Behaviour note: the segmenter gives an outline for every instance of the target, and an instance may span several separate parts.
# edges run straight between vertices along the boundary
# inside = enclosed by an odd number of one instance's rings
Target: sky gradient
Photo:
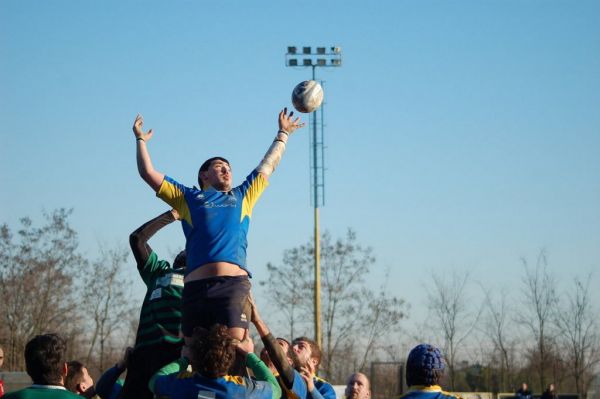
[[[562,282],[600,268],[600,1],[307,1],[303,2],[109,1],[104,2],[3,0],[0,4],[0,109],[1,221],[15,227],[23,215],[39,220],[42,208],[74,207],[73,224],[80,234],[81,250],[94,255],[99,245],[127,245],[128,234],[148,219],[168,209],[138,176],[135,163],[135,140],[130,128],[138,111],[156,134],[148,144],[156,169],[192,186],[200,163],[214,154],[230,159],[237,184],[257,165],[277,131],[277,112],[290,104],[291,89],[311,75],[308,69],[284,67],[284,54],[288,45],[341,46],[344,66],[318,71],[318,78],[325,80],[326,203],[321,212],[321,228],[341,237],[349,226],[363,245],[373,246],[377,261],[369,281],[379,287],[385,267],[390,269],[391,292],[410,301],[416,319],[425,302],[423,290],[432,271],[470,270],[473,278],[486,286],[520,288],[522,256],[533,262],[540,248],[547,249],[550,269]],[[256,206],[250,228],[248,264],[258,281],[266,278],[266,262],[280,262],[282,250],[307,242],[312,234],[312,210],[310,206],[308,128],[295,132],[266,192]],[[171,226],[150,242],[158,253],[171,258],[184,243],[179,226]]]

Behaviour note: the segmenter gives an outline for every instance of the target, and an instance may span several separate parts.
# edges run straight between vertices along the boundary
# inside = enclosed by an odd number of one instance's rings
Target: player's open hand
[[[153,134],[153,130],[151,129],[147,132],[143,132],[143,119],[142,115],[138,114],[134,122],[133,129],[132,127],[136,139],[140,138],[145,141],[146,141],[150,140]]]
[[[284,131],[290,134],[297,129],[302,127],[305,125],[300,119],[300,117],[293,118],[294,112],[292,111],[288,114],[286,106],[279,114],[279,129]]]

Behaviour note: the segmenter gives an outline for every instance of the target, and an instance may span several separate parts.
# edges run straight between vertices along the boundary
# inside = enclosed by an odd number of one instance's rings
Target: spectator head
[[[528,384],[524,382],[521,385],[521,390],[523,391],[527,391],[528,389]]]
[[[64,381],[65,388],[72,392],[82,396],[91,398],[94,394],[94,382],[85,366],[81,363],[77,361],[71,361],[67,363],[67,374]]]
[[[426,386],[439,385],[444,374],[445,366],[443,357],[441,351],[437,348],[428,344],[420,344],[411,350],[408,357],[406,367],[406,378],[408,386]]]
[[[297,360],[295,367],[297,368],[305,366],[309,366],[314,370],[315,374],[320,364],[322,355],[321,351],[316,342],[306,337],[300,337],[293,340],[292,345],[293,350],[296,356]]]
[[[236,351],[234,341],[230,336],[228,332],[228,328],[224,325],[216,324],[208,330],[198,327],[194,331],[190,347],[192,368],[204,377],[213,378],[221,377],[227,374],[235,359],[235,353]]]
[[[4,360],[4,352],[2,347],[0,345],[0,368],[1,370]]]
[[[368,379],[365,374],[359,373],[353,373],[349,378],[346,385],[345,394],[345,399],[366,399],[370,398],[370,383]]]
[[[25,349],[25,360],[27,372],[35,384],[46,385],[63,385],[65,377],[67,373],[66,354],[66,343],[64,339],[55,334],[46,334],[36,336],[27,343]]]

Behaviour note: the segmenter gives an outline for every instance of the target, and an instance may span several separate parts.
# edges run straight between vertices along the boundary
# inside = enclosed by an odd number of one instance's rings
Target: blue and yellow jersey
[[[282,399],[303,399],[307,397],[307,387],[305,382],[301,375],[295,370],[293,370],[294,374],[293,386],[289,389],[281,378],[281,376],[277,374],[276,378],[282,390]]]
[[[324,399],[336,399],[336,394],[334,389],[332,385],[323,379],[319,377],[315,376],[314,381],[315,388],[320,394]],[[308,391],[306,396],[308,399],[312,397]]]
[[[188,373],[183,373],[179,374],[172,374],[160,377],[156,379],[154,387],[154,393],[157,398],[165,398],[198,399],[196,398],[209,399],[245,398],[254,399],[273,399],[273,392],[270,384],[265,381],[256,381],[246,377],[230,376],[226,376],[214,379],[204,377],[196,373],[192,375]]]
[[[462,399],[461,397],[448,392],[443,391],[441,387],[437,385],[431,386],[410,386],[408,392],[400,397],[402,399]]]
[[[188,188],[166,175],[156,195],[178,211],[186,238],[187,266],[186,274],[205,264],[215,262],[227,262],[235,264],[247,271],[246,262],[247,235],[253,208],[263,191],[268,186],[268,182],[261,174],[254,170],[241,185],[234,188],[229,192],[222,192],[214,190],[200,190],[196,188]]]

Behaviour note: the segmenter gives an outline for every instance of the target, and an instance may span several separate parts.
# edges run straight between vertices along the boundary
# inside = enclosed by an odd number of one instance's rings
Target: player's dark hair
[[[321,362],[322,354],[321,350],[315,341],[312,340],[307,337],[303,336],[301,337],[295,338],[292,343],[292,346],[301,341],[308,343],[311,349],[311,358],[315,358],[317,361],[316,368],[317,370]]]
[[[61,337],[56,334],[46,334],[42,335],[38,335],[32,339],[26,344],[25,351],[25,355],[26,371],[32,379],[34,384],[47,385],[62,385],[63,367],[66,362],[66,341]]]
[[[67,364],[68,369],[67,374],[64,380],[64,385],[67,390],[77,393],[77,385],[83,381],[84,374],[83,372],[84,366],[81,362],[77,361],[69,361]]]
[[[406,381],[408,386],[421,385],[426,386],[439,385],[444,374],[445,365],[441,351],[437,348],[428,344],[420,344],[411,350],[407,359],[406,370]]]
[[[204,162],[199,169],[198,174],[198,182],[200,189],[203,189],[203,186],[201,178],[201,172],[204,172],[208,170],[213,161],[219,160],[224,162],[230,165],[229,161],[226,159],[222,157],[212,157]]]
[[[226,375],[235,359],[235,346],[226,326],[219,324],[215,324],[209,330],[199,327],[195,328],[193,333],[191,346],[192,358],[192,366],[194,370],[203,376],[210,378],[217,378]]]

